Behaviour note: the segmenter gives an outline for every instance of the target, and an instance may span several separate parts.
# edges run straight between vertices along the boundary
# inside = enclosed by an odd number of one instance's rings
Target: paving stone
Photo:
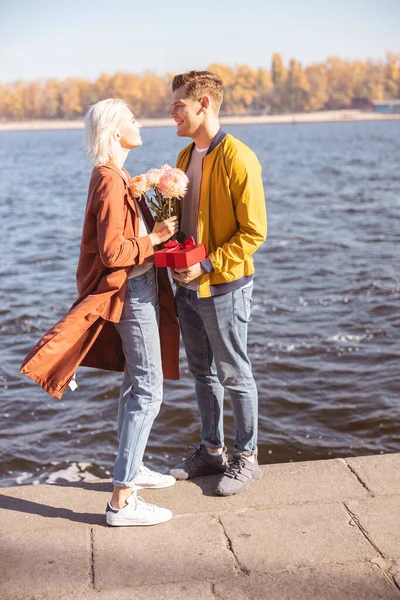
[[[400,594],[376,565],[366,564],[354,564],[350,565],[329,565],[323,568],[308,569],[291,572],[284,572],[265,575],[257,575],[243,576],[216,584],[214,590],[218,600],[399,600]]]
[[[178,517],[166,523],[152,527],[96,528],[94,532],[94,578],[96,590],[120,587],[132,587],[154,585],[165,583],[187,583],[191,581],[208,581],[221,579],[235,574],[235,569],[233,557],[227,546],[222,527],[216,519],[206,515],[198,515],[195,520],[191,517]]]
[[[114,590],[96,591],[92,591],[79,596],[79,599],[72,595],[64,595],[58,600],[214,600],[215,598],[212,592],[212,584],[207,582],[197,583],[191,581],[187,583],[175,584],[166,584],[134,588],[122,588]]]
[[[387,559],[387,560],[381,558],[380,560],[383,561],[384,565],[384,569],[393,579],[399,590],[400,592],[400,560]]]
[[[253,509],[230,515],[221,515],[221,521],[240,565],[250,571],[267,572],[271,570],[310,566],[337,561],[343,563],[370,559],[377,554],[354,523],[342,505],[336,504],[317,504],[259,510]]]
[[[259,481],[251,486],[245,493],[229,497],[217,497],[213,494],[220,476],[201,477],[191,481],[179,482],[173,487],[162,490],[143,490],[142,495],[149,501],[171,509],[175,515],[182,514],[206,512],[216,514],[221,514],[250,507],[283,505],[328,500],[332,501],[355,497],[367,497],[368,493],[341,458],[332,460],[279,464],[262,466],[263,475]]]
[[[396,584],[400,591],[400,568],[393,573],[393,577]]]
[[[385,557],[400,558],[400,495],[398,496],[390,496],[370,498],[363,500],[356,500],[346,501],[346,504],[351,512],[356,516],[369,538],[375,544]]]
[[[353,458],[347,458],[346,461],[365,484],[371,492],[378,495],[389,494],[400,494],[400,453],[390,454]]]
[[[45,533],[41,531],[2,536],[0,543],[0,600],[32,600],[47,599],[52,600],[59,597],[62,590],[67,590],[77,598],[89,588],[91,582],[90,571],[91,567],[90,540],[90,530],[81,529],[70,532],[64,529],[48,529]]]
[[[3,488],[0,493],[0,535],[21,531],[37,530],[41,527],[46,528],[50,526],[59,528],[66,527],[79,523],[87,525],[104,524],[106,503],[110,496],[110,485],[102,483],[91,484],[82,482],[69,485],[36,485],[7,488]]]

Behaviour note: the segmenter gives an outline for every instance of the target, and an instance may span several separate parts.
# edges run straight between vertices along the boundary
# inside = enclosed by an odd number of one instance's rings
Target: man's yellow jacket
[[[252,255],[265,241],[267,234],[266,205],[260,164],[254,152],[244,143],[230,134],[225,134],[221,129],[213,140],[203,161],[203,166],[198,215],[197,242],[206,244],[208,256],[212,264],[213,271],[201,275],[199,282],[199,297],[207,297],[211,295],[210,286],[232,282],[253,274],[255,270]],[[177,167],[186,171],[194,146],[193,142],[181,151],[177,160]]]

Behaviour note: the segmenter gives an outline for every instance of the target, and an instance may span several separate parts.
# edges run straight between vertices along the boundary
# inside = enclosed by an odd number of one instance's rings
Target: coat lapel
[[[120,169],[113,161],[109,161],[104,167],[111,169],[116,173],[123,179],[125,187],[125,197],[128,203],[134,211],[136,215],[137,209],[129,188],[129,185],[131,178],[128,172],[124,169]]]

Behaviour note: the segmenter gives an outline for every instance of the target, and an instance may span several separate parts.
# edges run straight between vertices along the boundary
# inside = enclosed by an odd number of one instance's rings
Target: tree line
[[[220,64],[211,64],[208,68],[221,76],[225,85],[225,90],[222,114],[273,114],[369,107],[372,101],[400,99],[400,54],[386,52],[386,61],[352,61],[330,56],[325,62],[315,63],[305,67],[295,59],[291,59],[287,65],[279,53],[273,55],[270,69],[260,68],[254,69],[246,65],[228,66]],[[53,78],[43,81],[38,80],[27,82],[20,80],[14,82],[0,83],[0,119],[5,120],[36,119],[74,119],[82,117],[90,105],[102,99],[113,97],[122,98],[132,106],[139,117],[164,117],[168,115],[170,103],[172,74],[160,75],[154,72],[135,74],[117,71],[114,75],[102,74],[94,81],[81,78],[70,78],[63,81]]]

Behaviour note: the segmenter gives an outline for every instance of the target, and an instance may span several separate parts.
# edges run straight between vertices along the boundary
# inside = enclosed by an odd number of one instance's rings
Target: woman
[[[173,294],[165,269],[155,269],[153,262],[154,247],[167,240],[179,230],[176,216],[155,225],[146,206],[135,201],[129,192],[130,176],[123,166],[130,150],[141,145],[140,125],[124,101],[108,98],[90,107],[85,119],[87,148],[94,167],[91,178],[85,215],[77,277],[79,297],[67,315],[45,335],[25,359],[21,371],[36,381],[51,395],[61,398],[79,364],[112,370],[125,370],[120,396],[118,416],[119,448],[114,467],[113,494],[106,511],[106,522],[110,525],[151,525],[169,520],[172,515],[170,511],[145,502],[137,496],[136,489],[142,487],[167,487],[174,484],[174,478],[151,471],[141,464],[151,427],[161,405],[163,372],[167,378],[178,379],[179,330],[174,310]]]

